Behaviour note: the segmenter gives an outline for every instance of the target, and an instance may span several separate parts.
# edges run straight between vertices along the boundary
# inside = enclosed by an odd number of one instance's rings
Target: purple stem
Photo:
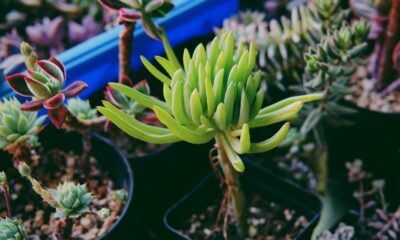
[[[381,96],[384,97],[395,91],[400,88],[400,79],[398,79],[393,82],[381,92]]]

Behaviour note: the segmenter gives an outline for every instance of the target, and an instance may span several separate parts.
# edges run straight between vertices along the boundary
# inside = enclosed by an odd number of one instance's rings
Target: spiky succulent
[[[81,119],[85,119],[88,120],[92,119],[97,118],[97,111],[91,107],[89,100],[83,100],[79,98],[73,98],[69,100],[67,104],[67,108],[77,117]]]
[[[16,147],[23,142],[33,140],[42,128],[42,126],[45,116],[37,118],[37,113],[28,112],[20,110],[21,103],[15,98],[4,99],[0,102],[0,149],[11,150]]]
[[[200,144],[208,142],[214,138],[218,138],[223,143],[230,161],[235,169],[240,172],[244,170],[244,165],[238,154],[263,152],[275,147],[284,139],[289,129],[289,123],[284,124],[282,128],[271,138],[257,143],[251,143],[249,129],[269,125],[293,118],[301,109],[304,102],[319,99],[323,96],[319,94],[290,98],[262,109],[264,90],[259,88],[261,72],[254,73],[253,69],[256,61],[256,49],[252,43],[247,51],[243,46],[235,50],[235,42],[233,34],[229,32],[215,38],[206,50],[202,44],[198,45],[192,56],[185,49],[183,58],[184,68],[162,57],[156,57],[157,62],[167,71],[169,76],[164,75],[142,56],[142,60],[149,71],[164,84],[164,102],[121,84],[110,83],[111,87],[144,106],[153,110],[159,119],[167,128],[150,126],[140,122],[120,110],[110,103],[105,101],[104,106],[97,109],[119,127],[130,135],[144,141],[161,144],[184,141],[195,144]]]
[[[24,233],[22,222],[19,220],[12,219],[6,218],[0,218],[0,239],[9,240],[26,240],[27,238],[25,231]]]
[[[174,7],[173,3],[169,0],[132,0],[128,1],[124,0],[99,0],[100,3],[107,8],[119,11],[119,17],[118,21],[121,23],[126,22],[135,22],[141,19],[143,27],[147,34],[152,37],[156,39],[161,39],[161,35],[160,29],[152,20],[152,18],[158,18],[163,17]]]
[[[50,204],[57,209],[55,216],[57,218],[69,217],[70,218],[77,218],[84,214],[89,212],[89,206],[93,199],[92,194],[87,192],[85,184],[75,184],[71,182],[65,182],[59,185],[56,189],[50,189],[48,190],[55,202]]]
[[[259,12],[245,12],[224,21],[222,31],[216,31],[219,33],[226,31],[233,31],[235,35],[237,43],[243,41],[247,45],[254,42],[259,50],[258,66],[267,72],[267,80],[282,89],[284,89],[290,84],[301,82],[303,72],[305,64],[303,57],[303,53],[311,46],[315,46],[319,43],[320,39],[330,31],[339,28],[342,23],[348,15],[348,10],[341,9],[339,1],[335,0],[310,0],[306,6],[299,6],[292,9],[289,18],[282,16],[280,21],[273,19],[268,22],[260,21]],[[246,19],[258,19],[254,22],[250,22]]]
[[[25,102],[21,105],[21,109],[27,111],[37,111],[43,108],[47,109],[47,114],[54,125],[58,128],[63,124],[67,116],[67,109],[64,104],[65,99],[68,99],[74,97],[87,88],[87,84],[81,81],[76,81],[67,87],[63,89],[66,79],[66,73],[64,65],[54,57],[52,57],[48,60],[44,60],[36,61],[36,59],[32,59],[32,51],[29,45],[25,44],[22,44],[21,51],[26,60],[27,66],[29,69],[27,73],[23,74],[16,74],[5,77],[13,91],[22,96],[32,98],[32,101]]]

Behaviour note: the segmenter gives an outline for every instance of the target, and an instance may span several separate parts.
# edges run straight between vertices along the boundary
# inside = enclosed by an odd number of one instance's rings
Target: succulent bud
[[[334,33],[334,37],[333,38],[337,48],[338,48],[342,50],[348,50],[352,43],[352,35],[351,30],[347,27],[343,26],[340,30]]]
[[[22,56],[23,55],[25,63],[28,69],[34,69],[37,59],[37,55],[33,50],[31,46],[27,43],[26,42],[22,42],[20,48]]]
[[[27,240],[27,237],[25,232],[24,232],[22,223],[20,220],[16,220],[7,218],[3,219],[4,218],[0,218],[0,239],[9,240]]]
[[[114,197],[115,199],[124,203],[126,203],[126,202],[128,198],[128,193],[125,189],[121,189],[114,192]]]
[[[18,170],[21,176],[29,178],[31,175],[31,171],[30,167],[24,162],[22,161],[18,163]]]
[[[1,171],[0,174],[0,185],[2,186],[6,186],[8,181],[7,180],[7,176],[5,172],[3,171]]]
[[[362,42],[366,39],[368,38],[369,33],[371,29],[371,26],[367,21],[363,20],[359,20],[361,21],[357,21],[352,27],[352,33],[354,36],[354,40],[356,44],[358,44]]]
[[[104,208],[100,209],[98,212],[97,210],[97,215],[102,219],[104,220],[105,219],[109,217],[110,215],[110,209],[106,208]]]
[[[88,100],[83,100],[79,98],[73,98],[69,100],[67,104],[67,108],[77,117],[81,119],[89,120],[97,117],[97,112],[95,109],[91,108],[90,103]]]
[[[83,214],[89,212],[89,206],[93,199],[91,193],[88,193],[86,189],[86,185],[75,184],[71,182],[65,182],[59,185],[56,189],[49,189],[50,194],[55,202],[52,206],[57,209],[55,216],[57,218],[67,217],[72,218],[78,218]]]
[[[10,99],[3,99],[3,101],[0,101],[0,149],[11,150],[15,147],[22,143],[26,141],[31,141],[35,142],[36,135],[41,131],[43,122],[45,120],[45,116],[37,118],[37,113],[27,112],[20,110],[21,103],[15,98]]]

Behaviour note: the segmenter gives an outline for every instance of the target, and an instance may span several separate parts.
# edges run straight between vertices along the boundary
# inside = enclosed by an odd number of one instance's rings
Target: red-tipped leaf
[[[48,110],[47,114],[54,126],[59,129],[63,124],[65,121],[67,114],[67,108],[63,105],[61,105],[60,108],[52,110]]]
[[[77,96],[79,94],[89,86],[84,82],[82,81],[77,81],[73,83],[64,90],[65,96],[67,99],[70,98]]]
[[[134,86],[133,88],[144,94],[149,95],[150,93],[150,88],[148,84],[147,79],[146,81],[145,79],[141,81],[135,85]]]
[[[65,80],[63,70],[59,68],[56,64],[50,61],[46,60],[39,60],[41,61],[37,61],[37,65],[46,73],[51,76],[59,82],[59,86],[61,87],[64,84]]]
[[[106,8],[114,10],[119,10],[121,8],[126,6],[121,2],[118,0],[98,0],[101,5]]]
[[[30,91],[37,97],[41,99],[44,99],[49,97],[52,95],[51,91],[48,86],[44,83],[34,79],[27,75],[25,75],[24,79]]]
[[[123,24],[121,23],[130,22],[128,23],[136,22],[142,18],[142,14],[133,10],[125,8],[121,8],[119,11],[118,23]]]
[[[41,101],[28,101],[22,104],[21,103],[20,109],[24,111],[36,112],[37,111],[41,110],[43,107],[43,102]]]
[[[25,75],[21,74],[13,74],[15,75],[7,76],[6,75],[6,79],[11,89],[18,94],[22,96],[28,97],[32,97],[33,95],[33,94],[28,87],[24,79]]]
[[[63,105],[65,100],[65,96],[64,93],[59,93],[54,96],[50,98],[43,103],[43,106],[47,109],[52,110],[57,109],[62,105]]]
[[[58,66],[58,67],[61,71],[63,75],[64,79],[66,79],[66,70],[64,64],[59,61],[58,59],[53,56],[51,56],[49,61],[53,63]]]

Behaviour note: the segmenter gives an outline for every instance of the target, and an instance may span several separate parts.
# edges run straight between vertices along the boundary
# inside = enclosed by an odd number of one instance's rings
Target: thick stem
[[[56,224],[56,229],[54,233],[54,239],[57,240],[70,240],[72,239],[71,234],[72,236],[73,220],[70,218],[61,218],[63,219],[59,219]]]
[[[328,150],[325,138],[324,130],[322,126],[318,123],[314,130],[314,136],[316,140],[317,144],[317,155],[314,160],[314,168],[316,173],[317,181],[316,191],[324,195],[327,191],[328,179]]]
[[[388,24],[385,35],[380,55],[378,60],[377,75],[377,80],[378,80],[377,84],[379,88],[387,86],[395,77],[396,70],[393,68],[393,64],[392,55],[396,45],[400,40],[400,0],[392,0],[391,8],[389,16]]]
[[[10,218],[12,217],[11,210],[10,199],[9,188],[7,184],[5,186],[1,186],[2,190],[3,190],[6,204],[7,212],[7,217]]]
[[[217,134],[215,138],[218,152],[219,163],[223,172],[226,181],[227,187],[227,191],[229,191],[231,198],[232,207],[235,219],[236,219],[239,233],[241,237],[245,237],[248,233],[248,229],[246,209],[246,205],[245,196],[240,183],[239,175],[233,168],[227,156],[226,151],[223,144],[222,135]]]
[[[103,124],[105,123],[107,119],[103,116],[92,119],[87,120],[78,118],[72,113],[68,110],[67,111],[67,116],[64,123],[62,127],[65,129],[76,131],[82,133],[87,131],[91,128],[97,125]]]
[[[133,46],[133,35],[136,23],[132,22],[125,22],[124,25],[124,29],[121,31],[119,41],[119,83],[123,83],[124,76],[128,77],[129,75],[131,63],[131,58]]]

